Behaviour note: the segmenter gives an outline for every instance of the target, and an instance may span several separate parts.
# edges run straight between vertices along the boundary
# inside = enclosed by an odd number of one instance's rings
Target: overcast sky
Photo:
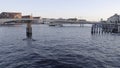
[[[73,17],[80,18],[84,19],[97,21],[101,19],[101,18],[106,19],[110,16],[116,13],[120,14],[120,0],[0,0],[0,12],[13,12],[11,11],[17,12],[21,12],[25,15],[26,14],[31,14],[31,13],[35,16],[47,17],[52,18],[71,18]]]

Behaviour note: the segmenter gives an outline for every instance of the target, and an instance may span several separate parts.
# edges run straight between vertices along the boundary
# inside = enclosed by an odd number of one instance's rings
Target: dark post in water
[[[27,24],[26,31],[26,35],[28,39],[32,39],[32,29],[31,25],[32,21],[28,21]]]

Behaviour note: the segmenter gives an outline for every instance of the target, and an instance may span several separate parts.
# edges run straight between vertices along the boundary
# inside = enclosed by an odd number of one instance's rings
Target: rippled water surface
[[[61,27],[50,27],[46,25],[32,25],[33,29],[33,39],[37,40],[36,41],[26,40],[23,41],[24,38],[26,38],[25,34],[26,30],[26,26],[24,25],[15,25],[13,26],[0,26],[0,68],[120,68],[120,34],[97,34],[91,35],[90,30],[92,28],[88,27],[71,26]]]

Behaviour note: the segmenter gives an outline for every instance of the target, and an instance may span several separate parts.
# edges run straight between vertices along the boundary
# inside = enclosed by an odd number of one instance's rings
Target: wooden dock
[[[97,24],[98,23],[94,24],[93,24],[91,28],[91,32],[92,34],[97,33],[104,33],[102,32],[107,33],[120,33],[120,24],[112,23],[101,23]]]

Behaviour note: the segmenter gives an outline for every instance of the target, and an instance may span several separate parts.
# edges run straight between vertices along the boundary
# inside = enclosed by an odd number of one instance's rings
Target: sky
[[[86,19],[92,21],[99,21],[102,17],[105,20],[109,17],[115,14],[115,13],[120,14],[120,0],[0,0],[0,12],[22,12],[24,16],[25,15],[29,15],[31,14],[35,16],[40,16],[46,18],[73,18]]]

